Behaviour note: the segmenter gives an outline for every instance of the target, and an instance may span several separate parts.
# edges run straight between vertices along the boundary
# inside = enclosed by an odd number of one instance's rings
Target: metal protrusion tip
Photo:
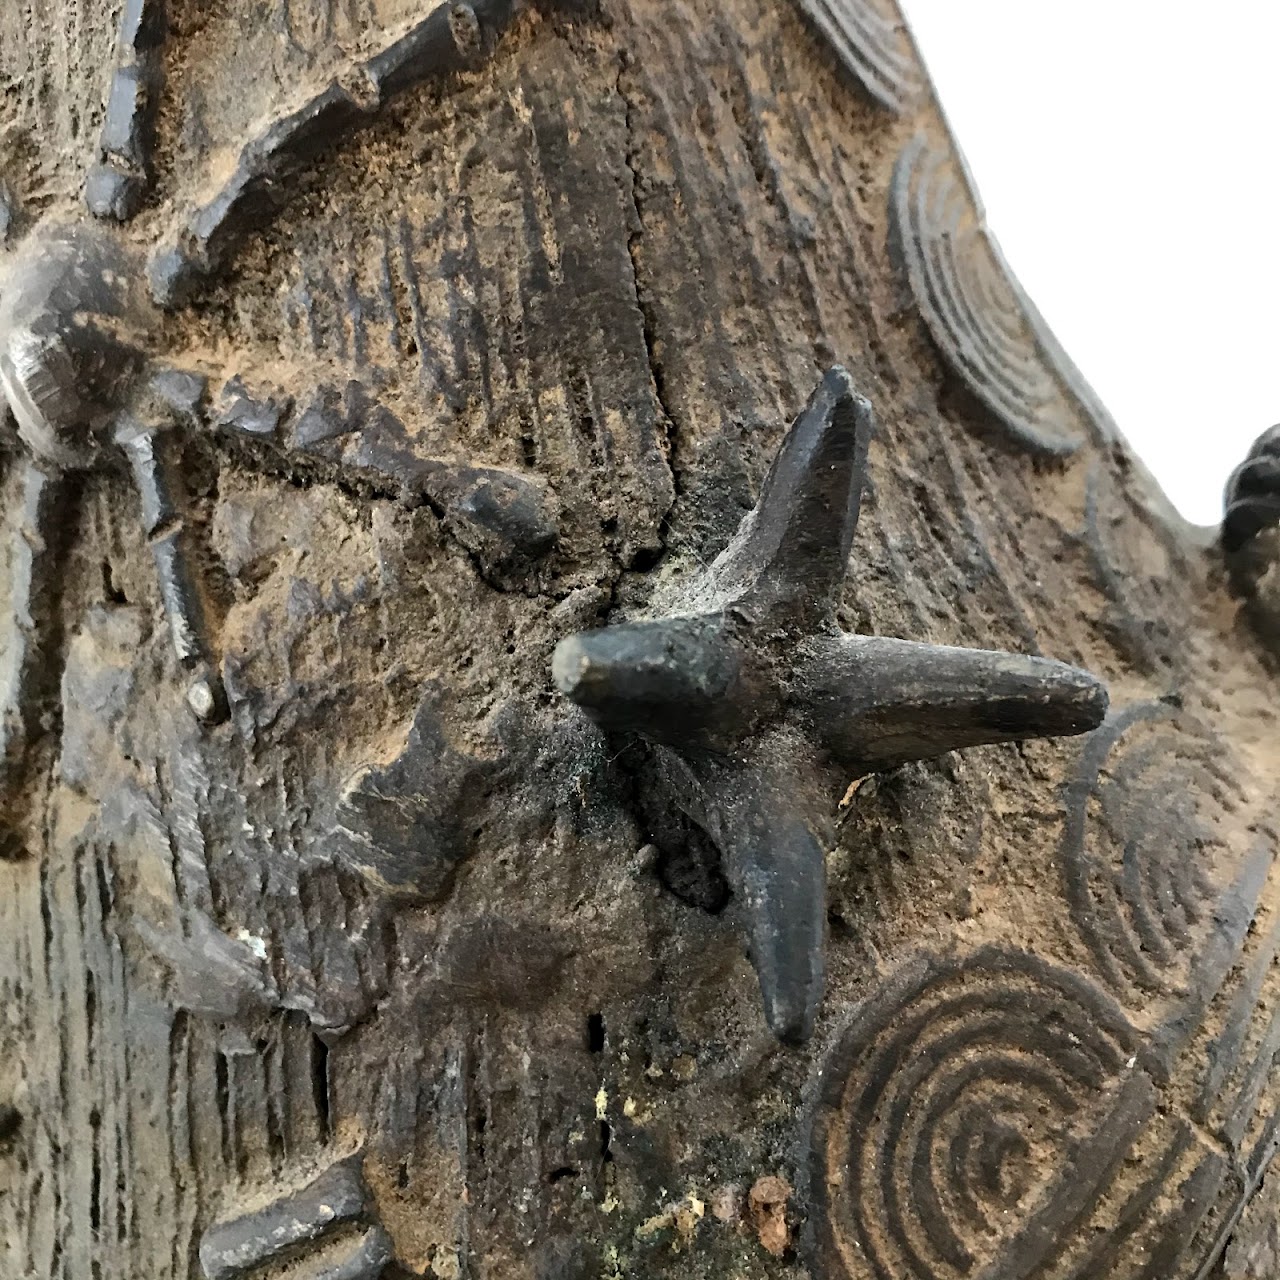
[[[575,635],[562,640],[555,649],[552,661],[552,677],[558,689],[567,697],[574,701],[588,675],[592,664],[580,637]]]
[[[223,719],[226,713],[225,697],[220,684],[212,675],[204,674],[195,679],[189,687],[186,696],[189,707],[200,721],[207,724],[216,723]]]

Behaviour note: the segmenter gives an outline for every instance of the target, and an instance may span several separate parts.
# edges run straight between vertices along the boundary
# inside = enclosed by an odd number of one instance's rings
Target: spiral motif
[[[904,970],[858,1011],[823,1066],[816,1112],[811,1190],[817,1204],[818,1274],[832,1277],[937,1278],[976,1275],[995,1259],[1043,1252],[1080,1209],[1078,1198],[1051,1194],[1063,1177],[1087,1178],[1108,1165],[1106,1158],[1074,1161],[1081,1149],[1112,1141],[1124,1144],[1145,1117],[1150,1085],[1136,1063],[1136,1037],[1116,1003],[1090,984],[1027,953],[989,947],[961,961],[926,958]],[[1062,1207],[1063,1219],[1027,1227],[1043,1203]]]
[[[800,7],[857,81],[876,102],[896,113],[900,113],[919,97],[925,86],[924,72],[905,23],[892,0],[800,0]]]
[[[1069,455],[1083,443],[1084,435],[1072,402],[1077,390],[1065,384],[1075,370],[1058,368],[1058,352],[992,242],[959,161],[951,151],[938,148],[920,134],[902,152],[895,169],[891,192],[892,244],[926,325],[949,366],[1022,445],[1042,454]]]
[[[1114,715],[1090,738],[1069,793],[1060,860],[1072,916],[1106,984],[1126,1002],[1177,988],[1198,948],[1197,936],[1208,924],[1218,890],[1207,869],[1222,860],[1212,858],[1218,816],[1238,803],[1237,790],[1219,747],[1174,708],[1162,703],[1143,703]]]

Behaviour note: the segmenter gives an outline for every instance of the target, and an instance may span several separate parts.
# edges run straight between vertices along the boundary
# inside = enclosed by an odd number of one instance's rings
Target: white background
[[[1280,418],[1280,4],[1273,0],[1070,0],[902,0],[908,19],[979,189],[991,226],[1014,271],[1062,343],[1183,516],[1201,525],[1219,521],[1223,483],[1256,435]]]

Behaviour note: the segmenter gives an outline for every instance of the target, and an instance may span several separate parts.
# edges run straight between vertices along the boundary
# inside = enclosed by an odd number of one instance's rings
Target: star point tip
[[[710,572],[721,597],[753,602],[756,611],[788,617],[801,627],[812,626],[833,613],[857,525],[867,454],[876,423],[870,402],[858,393],[849,372],[837,364],[828,370],[789,429],[762,486],[757,503]]]
[[[806,715],[834,757],[866,773],[972,746],[1085,733],[1103,723],[1109,703],[1106,686],[1089,672],[1051,659],[995,651],[954,648],[881,637],[845,636],[815,645],[805,662],[800,681]]]
[[[605,729],[637,731],[658,741],[686,745],[708,745],[724,730],[735,729],[750,710],[744,699],[734,696],[741,657],[716,616],[694,617],[615,625],[574,635],[560,642],[552,657],[552,676],[560,691]]]
[[[747,771],[736,779],[737,793],[722,807],[719,826],[730,880],[760,987],[766,1023],[775,1038],[796,1045],[811,1038],[825,989],[826,878],[824,849],[805,821],[791,808],[792,801],[763,774]]]
[[[583,682],[590,668],[590,660],[585,650],[581,636],[575,634],[568,637],[558,643],[553,653],[551,668],[554,683],[561,693],[572,701],[578,702],[583,693]]]

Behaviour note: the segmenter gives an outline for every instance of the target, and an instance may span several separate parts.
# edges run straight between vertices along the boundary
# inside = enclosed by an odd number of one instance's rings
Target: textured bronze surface
[[[1278,534],[1265,436],[1234,479],[1219,540],[1178,524],[1006,267],[899,11],[886,0],[455,0],[49,0],[0,6],[0,746],[0,1276],[5,1280],[623,1280],[963,1280],[1258,1280],[1273,1276],[1280,926],[1274,816],[1276,632],[1267,618]]]

